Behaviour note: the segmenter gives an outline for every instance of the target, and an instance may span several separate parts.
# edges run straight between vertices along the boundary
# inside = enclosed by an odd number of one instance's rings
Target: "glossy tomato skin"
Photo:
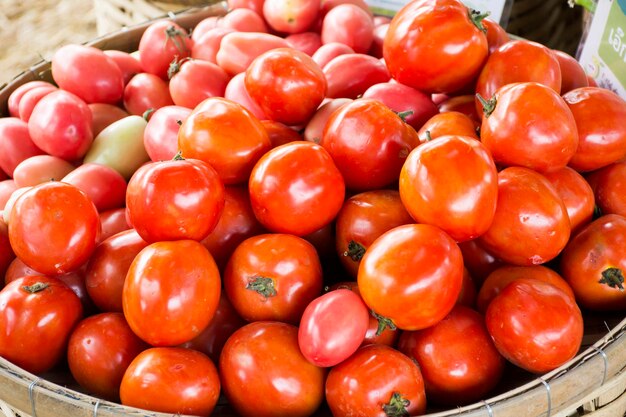
[[[15,183],[19,188],[32,186],[51,181],[60,181],[68,174],[75,169],[75,165],[61,158],[45,154],[30,156],[17,165],[13,173],[13,179]]]
[[[583,324],[582,315],[575,301],[566,293],[550,284],[531,279],[521,279],[513,282],[504,288],[501,293],[492,300],[486,312],[486,320],[487,328],[499,352],[508,360],[517,366],[534,373],[545,373],[562,365],[574,357],[580,348],[583,334]]]
[[[169,91],[175,105],[192,109],[206,98],[213,97],[220,97],[224,96],[225,90],[230,77],[223,69],[216,64],[200,60],[192,59],[179,64],[180,68],[178,72],[174,73],[170,79],[169,86]]]
[[[229,299],[240,316],[249,321],[280,321],[297,325],[307,305],[321,294],[322,286],[322,268],[316,251],[312,244],[301,238],[293,235],[274,233],[250,237],[239,244],[230,257],[223,275],[224,288]]]
[[[478,140],[478,137],[474,121],[468,116],[460,112],[454,111],[449,111],[434,115],[425,122],[418,131],[418,136],[421,143],[443,136],[450,135],[456,135],[474,138]]]
[[[305,140],[319,144],[323,136],[323,132],[326,124],[332,113],[340,107],[352,101],[351,99],[345,98],[338,99],[328,99],[317,109],[315,113],[309,121],[306,126],[303,133],[303,137]]]
[[[72,375],[77,382],[92,395],[112,401],[119,401],[119,390],[122,378],[127,368],[135,357],[149,346],[134,334],[128,325],[122,313],[102,313],[87,318],[78,323],[73,330],[68,343],[67,360]]]
[[[320,145],[303,141],[288,143],[275,148],[264,154],[252,170],[249,183],[250,200],[255,215],[262,225],[272,232],[287,233],[303,236],[316,231],[331,222],[339,211],[344,201],[345,185],[343,178],[328,152]]]
[[[527,168],[519,167],[510,167],[498,172],[498,196],[494,220],[485,234],[478,238],[480,245],[495,256],[506,262],[517,265],[526,266],[544,263],[556,257],[566,245],[570,237],[571,227],[566,207],[554,188],[544,176]]]
[[[81,165],[65,176],[61,181],[75,186],[85,193],[92,201],[99,211],[104,211],[124,206],[127,186],[126,181],[122,175],[112,168],[107,166],[93,163],[86,163]]]
[[[359,191],[371,190],[385,187],[397,181],[403,165],[409,153],[418,143],[417,133],[388,107],[378,100],[372,99],[359,99],[340,107],[328,118],[320,144],[327,150],[343,177],[347,188]]]
[[[481,245],[477,239],[458,243],[463,256],[464,265],[470,274],[476,285],[480,287],[489,274],[500,266],[505,263],[490,253]]]
[[[570,55],[560,50],[552,50],[559,63],[562,77],[560,93],[563,95],[572,90],[583,87],[587,87],[589,83],[584,69],[576,59]]]
[[[193,159],[183,159],[149,163],[139,168],[129,182],[126,195],[126,205],[129,215],[130,222],[144,240],[150,243],[165,240],[190,239],[199,241],[205,238],[216,226],[224,206],[224,187],[215,170],[206,162]]]
[[[19,118],[24,121],[28,122],[36,105],[42,98],[51,93],[58,90],[55,86],[47,86],[45,87],[38,87],[31,90],[24,94],[24,95],[20,101],[19,108]]]
[[[440,0],[434,1],[420,0],[411,2],[402,8],[395,16],[391,22],[383,44],[383,56],[393,78],[402,83],[424,92],[452,92],[460,89],[474,79],[478,74],[488,54],[487,37],[479,27],[472,22],[469,9],[458,0]]]
[[[607,166],[592,173],[588,178],[592,186],[596,204],[603,214],[617,214],[626,217],[626,161],[621,161]]]
[[[8,176],[12,177],[15,169],[19,163],[32,156],[43,154],[43,151],[36,146],[30,137],[27,123],[17,118],[9,117],[0,118],[0,136],[2,139],[0,142],[0,170],[4,171]]]
[[[104,54],[114,61],[116,65],[120,68],[123,77],[124,85],[128,83],[132,76],[138,73],[142,72],[141,64],[137,56],[131,54],[123,51],[111,49],[112,50],[103,50]]]
[[[263,2],[262,15],[272,29],[278,32],[289,33],[300,33],[309,29],[317,19],[320,9],[320,0],[276,0],[275,2]]]
[[[273,148],[290,142],[302,140],[302,136],[294,129],[282,123],[270,120],[260,120],[267,133]]]
[[[165,106],[155,111],[150,118],[144,132],[143,139],[144,146],[147,153],[152,161],[160,161],[172,159],[178,151],[178,133],[182,122],[184,122],[192,110],[181,106]]]
[[[334,98],[345,98],[356,99],[372,86],[381,83],[385,83],[390,81],[390,75],[383,61],[366,54],[356,53],[345,53],[335,57],[322,68],[328,83],[327,97]]]
[[[149,73],[143,72],[133,76],[126,85],[124,90],[123,103],[125,108],[130,114],[141,116],[147,111],[151,109],[156,110],[166,106],[175,105],[169,91],[168,83],[156,75]]]
[[[252,62],[259,56],[268,51],[279,48],[288,48],[289,44],[285,39],[279,36],[266,33],[238,32],[234,32],[224,36],[216,54],[216,63],[228,73],[234,75],[245,72]]]
[[[461,289],[463,278],[463,263],[461,251],[451,237],[435,226],[423,224],[412,224],[395,227],[375,240],[363,257],[358,273],[358,286],[365,303],[378,314],[389,319],[401,330],[416,330],[428,327],[443,319],[455,305]]]
[[[0,356],[29,372],[37,374],[50,370],[59,362],[65,353],[67,342],[73,327],[82,317],[83,312],[81,302],[71,289],[57,278],[42,276],[26,276],[13,281],[0,291]]]
[[[456,306],[442,321],[429,328],[412,332],[404,332],[399,341],[398,349],[418,362],[424,381],[428,400],[436,403],[451,406],[463,405],[484,398],[499,382],[504,371],[505,361],[496,348],[487,330],[484,317],[480,313],[463,306]]]
[[[360,7],[353,4],[348,3],[346,4],[340,4],[328,11],[323,18],[321,30],[321,38],[323,43],[339,42],[348,46],[358,53],[367,53],[373,41],[374,24],[371,13],[367,12]]]
[[[223,392],[231,405],[242,417],[278,417],[282,416],[305,417],[313,415],[323,401],[326,371],[308,362],[298,348],[298,328],[292,325],[276,322],[253,322],[239,329],[228,339],[222,351],[219,364]],[[290,384],[280,383],[288,379]]]
[[[497,50],[501,46],[511,40],[508,34],[504,28],[496,22],[489,18],[485,18],[482,22],[487,31],[486,34],[488,43],[489,53],[490,54]]]
[[[182,59],[190,56],[193,42],[184,29],[174,22],[167,20],[160,20],[151,24],[142,34],[138,48],[139,52],[141,66],[145,72],[156,75],[164,80],[167,80],[167,72],[170,64],[175,58]]]
[[[561,258],[560,269],[562,275],[571,286],[581,307],[593,310],[605,311],[610,310],[618,311],[626,309],[626,292],[622,289],[624,285],[623,275],[626,268],[625,248],[626,244],[626,218],[616,214],[609,214],[599,218],[588,225],[572,238],[566,247]]]
[[[60,274],[76,270],[88,260],[95,248],[100,230],[99,216],[96,207],[84,193],[74,186],[59,182],[49,182],[31,188],[18,199],[11,212],[9,226],[9,237],[16,255],[27,265],[44,274]]]
[[[455,241],[463,241],[475,238],[485,233],[491,225],[495,213],[498,190],[498,183],[496,166],[487,148],[478,141],[470,137],[456,136],[443,136],[419,146],[410,153],[403,166],[400,175],[399,192],[403,203],[416,222],[435,225],[447,232]]]
[[[133,360],[124,374],[120,388],[121,404],[166,413],[201,415],[210,415],[215,407],[220,393],[220,382],[215,365],[206,355],[190,349],[171,347],[149,348],[142,352]]]
[[[19,118],[19,104],[24,95],[29,91],[35,88],[40,87],[48,87],[52,85],[52,84],[46,81],[36,80],[34,81],[29,81],[21,85],[14,90],[9,96],[7,102],[7,106],[10,117],[14,117]]]
[[[127,230],[131,228],[127,223],[125,207],[105,211],[99,213],[101,226],[102,230],[98,240],[98,244],[117,233]]]
[[[553,186],[565,204],[573,233],[591,221],[595,209],[596,199],[592,188],[584,177],[573,169],[567,166],[560,169],[543,174]]]
[[[523,166],[541,172],[549,172],[565,167],[576,153],[579,140],[575,120],[566,103],[556,91],[542,84],[530,82],[508,84],[495,92],[496,103],[493,112],[484,114],[480,132],[481,141],[491,153],[495,162],[503,166]]]
[[[123,308],[124,314],[134,332],[145,341],[154,346],[174,346],[191,340],[203,331],[214,316],[219,300],[221,289],[219,272],[211,255],[199,242],[188,240],[176,240],[178,241],[153,243],[140,251],[131,264],[124,283],[123,294]]]
[[[332,368],[326,381],[326,399],[333,415],[338,416],[350,415],[355,417],[399,415],[419,415],[425,412],[426,406],[426,397],[423,380],[419,367],[406,355],[390,347],[382,345],[369,345],[361,348],[347,360]]]

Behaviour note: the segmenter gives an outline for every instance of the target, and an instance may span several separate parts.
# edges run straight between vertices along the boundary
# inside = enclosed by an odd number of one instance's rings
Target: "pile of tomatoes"
[[[0,118],[0,275],[6,279],[0,294],[0,355],[31,373],[42,374],[66,364],[77,383],[93,396],[148,410],[197,415],[211,415],[221,394],[241,416],[309,416],[326,406],[334,416],[405,416],[422,414],[429,407],[454,407],[486,399],[498,385],[507,365],[541,375],[566,363],[579,352],[583,334],[583,311],[626,311],[623,271],[626,263],[626,101],[594,83],[571,56],[527,40],[510,40],[502,27],[456,0],[412,0],[392,19],[373,15],[363,0],[230,0],[227,15],[203,19],[190,34],[171,19],[156,21],[145,30],[136,52],[103,51],[84,45],[64,45],[51,60],[53,82],[33,81],[17,87],[7,102],[10,117]]]

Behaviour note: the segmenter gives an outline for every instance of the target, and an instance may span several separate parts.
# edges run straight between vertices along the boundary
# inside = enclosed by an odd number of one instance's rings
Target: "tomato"
[[[167,79],[167,73],[170,64],[175,58],[182,59],[190,56],[193,43],[184,29],[176,23],[168,20],[159,20],[149,25],[142,35],[138,47],[141,66],[145,72],[155,75],[165,80]]]
[[[184,157],[202,160],[213,167],[224,184],[231,185],[245,183],[248,179],[254,165],[271,146],[267,133],[258,119],[241,105],[226,99],[218,97],[213,97],[202,102],[190,115],[180,128],[178,136],[178,146]]]
[[[14,180],[10,179],[6,180],[0,181],[0,207],[3,211],[6,205],[6,204],[11,196],[18,188]]]
[[[325,388],[327,402],[334,416],[350,415],[355,417],[376,416],[396,416],[419,415],[424,413],[426,408],[426,397],[423,379],[418,365],[405,355],[398,351],[388,346],[374,344],[362,347],[353,355],[345,361],[331,369],[328,375]]]
[[[96,245],[100,227],[97,209],[86,195],[74,186],[59,182],[49,182],[31,188],[17,200],[10,215],[9,234],[12,246],[17,256],[27,265],[44,274],[59,274],[76,270],[89,259]]]
[[[324,66],[323,71],[327,80],[327,97],[334,98],[350,98],[355,99],[362,94],[370,87],[376,84],[388,82],[390,80],[390,76],[386,66],[381,60],[365,54],[353,53],[345,53],[335,57]]]
[[[468,117],[473,121],[476,128],[479,128],[481,124],[483,112],[481,107],[478,113],[475,103],[475,99],[474,95],[462,95],[449,98],[445,100],[438,105],[441,113],[456,111],[462,113]]]
[[[580,63],[573,57],[565,52],[555,49],[553,52],[559,63],[562,76],[560,94],[565,94],[570,91],[579,88],[588,86],[589,84],[585,71]]]
[[[474,280],[470,274],[468,269],[464,267],[463,274],[463,280],[461,290],[457,299],[456,305],[461,305],[470,308],[474,309],[476,304],[476,300],[477,294],[476,285],[474,282]]]
[[[232,29],[239,32],[245,32],[268,33],[269,31],[268,27],[262,16],[256,11],[246,8],[239,8],[230,10],[218,22],[219,27]]]
[[[493,53],[497,49],[504,44],[510,41],[510,37],[504,28],[494,21],[489,18],[487,18],[481,21],[486,30],[487,40],[488,44],[489,54]]]
[[[123,375],[133,359],[148,346],[134,334],[121,313],[103,313],[83,319],[74,329],[69,339],[67,351],[67,358],[71,374],[78,383],[92,395],[112,401],[119,401],[119,390]]]
[[[574,293],[570,286],[558,273],[553,270],[541,265],[527,266],[517,266],[505,265],[496,269],[488,275],[479,292],[477,300],[477,309],[482,313],[486,312],[489,304],[508,284],[518,279],[536,279],[550,284],[560,289],[574,299]]]
[[[155,110],[167,106],[174,105],[167,82],[156,75],[142,72],[133,76],[124,89],[123,102],[125,108],[129,114],[141,116],[150,109]]]
[[[345,44],[352,48],[357,53],[367,53],[372,45],[373,39],[374,26],[371,14],[365,11],[357,5],[347,3],[338,5],[327,12],[323,19],[321,31],[321,35],[322,43],[326,44],[333,42],[337,42]]]
[[[385,232],[401,225],[415,223],[402,203],[398,190],[373,190],[357,194],[346,200],[336,218],[335,248],[342,264],[349,274],[356,279],[359,266],[362,258],[369,246],[381,235]]]
[[[340,98],[338,99],[330,99],[324,103],[318,108],[305,127],[303,135],[304,139],[316,143],[320,143],[323,135],[323,131],[328,120],[334,111],[343,105],[352,101],[352,99],[344,98]]]
[[[120,232],[104,240],[97,246],[87,265],[85,276],[85,285],[90,297],[99,310],[105,312],[123,312],[122,296],[125,279],[132,262],[139,252],[149,244],[142,239],[136,231],[132,229]]]
[[[132,262],[126,277],[123,290],[123,308],[124,314],[134,332],[145,341],[154,346],[173,346],[189,341],[202,332],[214,316],[220,296],[220,278],[218,269],[210,253],[198,242],[190,240],[173,241],[153,243],[142,249]]]
[[[72,161],[83,157],[91,145],[93,138],[91,127],[92,121],[91,112],[85,102],[73,94],[62,90],[51,92],[41,99],[35,107],[28,123],[30,136],[34,144],[48,154]]]
[[[0,118],[0,155],[0,169],[13,178],[15,168],[19,163],[32,156],[39,155],[44,152],[36,146],[31,139],[28,129],[28,124],[20,119],[11,117]]]
[[[58,90],[55,86],[45,86],[41,87],[34,88],[25,93],[20,101],[19,106],[19,118],[24,121],[28,122],[36,105],[42,98],[51,93]]]
[[[10,117],[14,117],[19,118],[19,104],[25,93],[35,88],[45,86],[51,86],[52,84],[46,81],[37,80],[33,81],[29,81],[17,87],[9,96],[7,102],[7,106]]]
[[[550,182],[543,176],[527,168],[517,167],[503,169],[498,175],[498,193],[495,217],[490,227],[479,239],[480,244],[493,255],[509,263],[522,266],[528,266],[544,263],[556,257],[568,242],[571,230],[570,222],[565,205]]]
[[[355,190],[370,190],[384,187],[396,182],[407,156],[419,142],[415,130],[402,121],[400,117],[382,102],[374,99],[358,99],[341,107],[332,114],[326,124],[320,144],[329,152],[345,181],[346,187]]]
[[[99,49],[90,46],[71,44],[63,46],[56,51],[52,58],[52,75],[57,85],[64,90],[75,94],[88,103],[105,103],[114,104],[120,100],[124,87],[124,80],[122,71],[115,61]]]
[[[14,252],[11,246],[8,231],[8,227],[4,220],[0,218],[0,278],[4,276],[8,269],[10,265],[16,257]]]
[[[191,32],[192,44],[192,55],[193,53],[193,48],[198,41],[207,33],[218,26],[222,16],[217,15],[213,15],[205,18],[198,22]]]
[[[343,203],[345,192],[345,186],[343,178],[327,151],[322,146],[309,142],[300,141],[288,143],[272,149],[262,156],[254,167],[250,176],[249,187],[251,204],[255,215],[261,224],[272,232],[287,233],[303,236],[311,233],[330,223],[338,213]]]
[[[560,262],[560,272],[570,285],[575,293],[577,301],[581,307],[592,310],[607,311],[617,311],[626,309],[626,293],[624,289],[624,272],[626,268],[626,253],[624,249],[626,242],[626,218],[616,214],[608,214],[599,218],[588,225],[572,238],[564,250]]]
[[[590,175],[589,180],[593,185],[593,192],[595,196],[595,201],[597,206],[603,214],[617,214],[626,217],[626,161],[622,161],[607,166],[596,171]]]
[[[366,304],[378,314],[390,320],[399,328],[405,330],[417,330],[431,326],[445,317],[454,306],[462,286],[463,276],[463,263],[461,251],[451,237],[437,227],[424,224],[411,224],[396,227],[380,236],[368,249],[363,257],[358,273],[358,283],[361,294]]]
[[[580,172],[592,171],[601,168],[626,157],[626,127],[620,121],[626,119],[626,101],[608,89],[594,87],[584,87],[567,92],[563,97],[574,117],[578,131],[579,139],[579,145],[568,165]]]
[[[114,122],[123,119],[129,115],[126,111],[114,105],[102,103],[95,103],[87,105],[90,108],[92,115],[92,131],[95,138],[98,134],[107,127]]]
[[[186,107],[176,106],[165,106],[155,111],[152,115],[145,128],[143,136],[143,143],[146,151],[152,161],[172,160],[178,151],[178,134],[181,125],[192,111]]]
[[[324,16],[332,9],[340,5],[345,4],[351,4],[357,6],[366,12],[371,16],[373,16],[373,13],[368,4],[365,0],[321,0],[320,11],[321,15]]]
[[[253,322],[235,331],[225,344],[219,362],[219,372],[221,377],[223,393],[238,414],[244,417],[277,417],[281,416],[304,417],[313,415],[323,401],[325,373],[324,369],[315,366],[307,361],[300,351],[298,344],[298,328],[289,324],[277,322]]]
[[[92,201],[99,211],[103,211],[124,206],[127,184],[124,178],[116,171],[108,166],[90,163],[86,163],[78,167],[64,177],[61,181],[75,186],[85,193]]]
[[[226,34],[235,32],[233,29],[221,27],[216,27],[206,31],[202,36],[198,36],[193,45],[191,55],[192,58],[206,61],[217,64],[216,56],[219,49],[221,41]],[[192,37],[197,33],[195,28]]]
[[[383,49],[384,39],[387,33],[389,27],[389,23],[384,24],[380,25],[376,25],[374,20],[373,40],[369,50],[368,54],[373,56],[377,58],[383,58]]]
[[[326,79],[320,67],[305,53],[289,48],[279,48],[264,53],[256,58],[250,65],[246,71],[245,82],[246,89],[252,99],[258,103],[268,118],[289,125],[295,125],[306,123],[311,117],[326,95],[327,87]]]
[[[52,369],[61,359],[65,353],[68,339],[74,326],[82,317],[82,307],[79,299],[66,285],[57,278],[41,276],[27,276],[13,281],[0,291],[0,356],[29,372],[39,374]]]
[[[245,72],[242,72],[232,77],[227,86],[224,94],[224,98],[235,102],[241,105],[253,114],[254,116],[260,120],[266,120],[267,117],[262,109],[250,96],[245,86]]]
[[[141,65],[139,59],[128,53],[123,51],[115,50],[103,50],[104,54],[114,61],[121,71],[124,84],[125,86],[133,76],[138,73],[142,72]]]
[[[59,181],[75,169],[75,166],[66,160],[46,154],[42,155],[40,154],[28,158],[19,163],[16,167],[13,173],[15,184],[19,187],[33,186],[39,184],[51,181]]]
[[[223,37],[216,55],[216,63],[232,76],[245,71],[256,58],[266,52],[274,49],[290,47],[286,40],[278,36],[266,33],[234,32]]]
[[[349,54],[355,52],[351,47],[345,44],[337,42],[327,42],[321,46],[313,53],[312,58],[323,70],[327,63],[337,56],[344,54]]]
[[[470,137],[456,136],[443,136],[432,141],[422,144],[409,154],[400,174],[399,192],[403,203],[416,222],[435,225],[447,232],[455,241],[466,241],[482,235],[489,229],[495,214],[498,190],[497,170],[488,150],[478,141]]]
[[[490,303],[486,313],[486,325],[498,351],[508,360],[517,366],[534,373],[546,373],[564,364],[575,356],[581,345],[583,333],[583,322],[580,310],[573,299],[561,290],[551,284],[532,279],[519,279],[509,284]]]
[[[117,233],[130,229],[126,219],[126,207],[104,211],[99,213],[102,230],[98,240],[98,244],[102,242]]]
[[[480,21],[484,16],[470,10],[458,0],[439,0],[435,1],[419,0],[405,5],[395,16],[390,24],[383,46],[383,55],[393,79],[424,92],[453,92],[466,85],[478,75],[488,54],[488,44],[484,29]]]
[[[177,414],[210,415],[215,407],[220,394],[220,380],[215,365],[205,354],[189,349],[170,347],[158,347],[144,350],[132,361],[123,376],[120,388],[120,396],[122,405],[141,408],[159,412]]]
[[[316,32],[303,32],[290,35],[284,38],[288,42],[289,46],[306,54],[312,57],[312,56],[322,45],[321,35]]]
[[[470,403],[482,399],[497,386],[503,374],[505,361],[496,348],[486,327],[484,317],[470,308],[457,306],[442,321],[427,329],[402,333],[399,343],[399,350],[417,361],[423,377],[428,401],[449,406],[456,406]]]
[[[303,32],[309,29],[317,19],[320,11],[320,0],[275,0],[273,1],[265,1],[263,5],[263,16],[270,27],[277,32],[290,33],[298,33]]]
[[[459,247],[463,255],[464,264],[475,283],[480,287],[488,275],[495,269],[504,264],[504,262],[494,256],[486,250],[485,250],[477,239],[476,239],[458,243]]]
[[[395,112],[399,114],[409,113],[403,116],[403,120],[410,125],[416,130],[419,130],[426,121],[439,112],[438,108],[432,101],[430,97],[423,93],[410,87],[401,84],[388,82],[373,85],[364,92],[362,97],[367,98],[376,99],[382,102]]]
[[[591,221],[595,208],[595,204],[594,192],[585,178],[570,167],[563,167],[561,169],[544,174],[545,178],[551,183],[563,201],[566,207],[572,231],[576,231]]]
[[[263,9],[263,5],[265,0],[229,0],[227,1],[229,9],[246,8],[250,9],[258,13],[258,14],[262,14]]]
[[[191,59],[180,63],[177,72],[174,71],[170,72],[169,92],[174,102],[174,104],[192,109],[205,99],[211,97],[223,97],[227,84],[230,78],[228,74],[220,67],[216,64],[200,60]]]
[[[295,129],[288,126],[282,123],[270,120],[262,120],[261,123],[266,131],[270,140],[272,148],[291,142],[295,141],[299,141],[303,139],[301,135]]]
[[[418,131],[418,136],[421,143],[423,143],[442,136],[451,135],[463,136],[470,138],[479,139],[476,131],[474,122],[469,117],[462,113],[453,111],[441,113],[436,114],[426,121]]]

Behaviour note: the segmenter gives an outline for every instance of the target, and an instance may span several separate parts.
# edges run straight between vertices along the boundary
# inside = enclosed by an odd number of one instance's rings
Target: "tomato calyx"
[[[376,336],[380,336],[385,329],[389,328],[392,332],[393,331],[397,330],[397,327],[394,322],[390,319],[381,315],[380,315],[372,310],[371,309],[371,314],[377,319],[378,323],[376,334]]]
[[[494,111],[497,104],[497,99],[495,95],[491,99],[487,100],[484,98],[478,93],[475,95],[483,107],[483,111],[486,117],[489,117],[493,112]]]
[[[411,110],[407,110],[405,111],[399,112],[395,112],[401,119],[404,123],[407,123],[406,120],[407,117],[411,116],[414,112]]]
[[[146,121],[148,121],[151,114],[155,112],[155,109],[153,108],[149,108],[142,114],[142,118]]]
[[[612,288],[617,288],[621,291],[624,291],[624,285],[623,287],[624,280],[624,276],[622,272],[619,268],[611,267],[605,270],[601,273],[602,277],[599,281],[599,283],[607,285]]]
[[[343,256],[349,256],[353,261],[358,262],[361,260],[366,250],[364,246],[357,242],[352,239],[348,244],[348,250],[343,252]]]
[[[35,284],[22,286],[21,288],[25,291],[31,294],[34,294],[44,290],[45,289],[49,287],[49,283],[37,282]]]
[[[172,159],[174,161],[181,161],[186,159],[182,156],[182,151],[179,150]]]
[[[383,410],[388,417],[408,417],[409,415],[407,408],[410,404],[409,400],[404,398],[401,394],[397,392],[393,392],[390,401],[382,406]]]
[[[425,138],[423,139],[427,142],[430,142],[433,138],[432,139],[431,132],[428,130],[427,129],[424,133]]]
[[[468,14],[468,16],[472,23],[480,30],[484,33],[486,34],[487,32],[487,28],[483,25],[482,21],[487,17],[488,17],[490,13],[489,12],[481,13],[480,11],[472,9],[469,9]]]
[[[179,60],[177,56],[176,56],[169,66],[167,72],[168,79],[171,80],[175,74],[176,75],[181,69],[183,64],[188,61],[192,59],[188,57],[181,59],[183,60]]]
[[[271,278],[260,276],[255,276],[250,280],[246,286],[246,289],[255,291],[260,294],[267,298],[272,297],[277,295],[277,292],[274,286],[274,280]]]
[[[173,25],[171,25],[166,28],[165,33],[166,34],[165,43],[171,41],[179,52],[182,54],[189,52],[185,43],[182,39],[188,35],[185,32],[178,29]]]

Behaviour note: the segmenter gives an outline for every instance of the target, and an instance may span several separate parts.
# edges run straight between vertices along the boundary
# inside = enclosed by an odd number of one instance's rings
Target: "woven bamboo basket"
[[[626,319],[623,313],[608,316],[585,315],[585,335],[581,350],[576,357],[559,368],[540,377],[523,372],[511,366],[494,396],[481,402],[451,410],[428,409],[428,417],[576,417],[581,416],[604,417],[622,417],[626,415]],[[0,358],[0,417],[56,417],[65,416],[88,417],[128,416],[169,417],[169,414],[149,412],[98,399],[82,392],[66,371],[58,371],[43,375],[33,375]],[[141,35],[150,22],[131,25],[118,32],[108,34],[88,43],[101,49],[114,49],[133,51],[137,48]],[[41,62],[22,73],[0,90],[0,116],[7,115],[6,103],[11,92],[26,82],[39,79],[50,80],[50,62]],[[190,28],[206,17],[226,13],[226,2],[220,2],[209,6],[197,7],[168,15],[183,27]],[[222,398],[213,415],[217,417],[235,417],[235,413]],[[323,407],[315,417],[328,417],[331,413]]]

